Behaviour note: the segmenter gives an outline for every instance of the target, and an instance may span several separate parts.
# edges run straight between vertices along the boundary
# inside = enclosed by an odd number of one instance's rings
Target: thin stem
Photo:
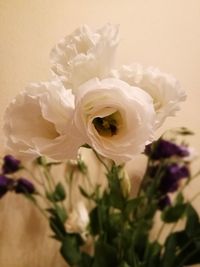
[[[92,149],[95,154],[95,155],[97,158],[103,165],[107,171],[108,172],[109,172],[109,168],[102,159],[100,155],[93,149]]]
[[[162,223],[162,224],[159,230],[157,235],[156,240],[159,241],[161,235],[166,225],[166,223]]]
[[[49,188],[50,192],[53,192],[53,188],[51,182],[51,178],[47,170],[45,169],[47,168],[44,168],[43,173],[47,181]]]
[[[42,208],[37,202],[38,201],[34,201],[36,200],[32,198],[33,197],[28,194],[25,194],[26,198],[34,204],[44,217],[48,220],[48,217],[44,210]]]
[[[72,202],[72,186],[74,171],[72,170],[69,175],[68,177],[68,174],[66,178],[65,176],[66,181],[68,185],[68,190],[69,188],[68,192],[68,196],[69,210],[71,210],[73,205]]]
[[[185,265],[183,264],[190,259],[194,254],[195,256],[195,252],[196,254],[199,250],[199,248],[197,248],[194,250],[183,259],[179,265],[177,265],[177,267],[181,267]]]
[[[44,182],[39,180],[40,179],[37,179],[35,175],[28,169],[24,167],[24,169],[30,176],[31,174],[31,176],[35,182],[36,182],[40,185],[44,186]]]
[[[200,196],[200,192],[197,193],[191,198],[189,202],[191,202],[192,203],[196,198]]]

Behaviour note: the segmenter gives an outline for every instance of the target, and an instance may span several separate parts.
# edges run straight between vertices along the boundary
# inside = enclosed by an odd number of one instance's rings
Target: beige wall
[[[176,118],[170,118],[161,130],[176,126],[186,126],[196,132],[196,136],[190,142],[200,150],[200,45],[200,0],[194,0],[73,0],[0,0],[0,106],[0,124],[2,124],[3,110],[16,93],[23,89],[27,82],[45,80],[49,77],[49,53],[51,48],[60,38],[69,33],[81,24],[85,23],[93,27],[99,27],[107,22],[120,24],[121,43],[118,50],[119,62],[128,63],[135,61],[148,65],[153,65],[173,74],[178,78],[187,92],[188,96],[187,102],[182,105],[182,110],[178,113]],[[21,266],[19,253],[18,266],[11,261],[5,262],[6,256],[0,259],[1,267],[27,267],[39,267],[39,264]],[[42,266],[49,266],[49,261],[44,261]],[[0,148],[2,149],[2,141],[0,141]],[[2,131],[0,131],[0,137],[2,137]],[[4,203],[4,209],[8,205]]]

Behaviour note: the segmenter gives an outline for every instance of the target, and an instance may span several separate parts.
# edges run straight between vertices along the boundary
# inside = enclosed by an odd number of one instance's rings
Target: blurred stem
[[[187,262],[194,254],[195,256],[195,252],[196,254],[199,250],[199,248],[194,249],[190,254],[189,254],[185,257],[184,258],[181,262],[181,263],[176,266],[179,267],[185,266],[185,262]]]
[[[100,155],[92,148],[93,151],[98,160],[100,161],[107,171],[108,173],[110,171],[108,166],[106,164],[102,159]]]
[[[68,195],[69,210],[71,210],[73,205],[72,200],[72,193],[73,189],[72,191],[72,186],[74,171],[72,170],[69,175],[68,177],[68,174],[65,178],[68,185],[69,186]]]
[[[37,179],[35,175],[28,169],[24,167],[24,170],[32,177],[34,181],[38,183],[40,185],[44,186],[44,182],[39,180],[40,179]]]
[[[166,225],[166,223],[162,223],[162,224],[159,230],[157,235],[156,239],[158,242],[164,229]]]
[[[49,173],[45,167],[43,167],[43,173],[47,181],[49,187],[49,191],[51,192],[55,191],[53,189],[53,186],[51,178],[49,174]]]
[[[200,192],[197,193],[188,201],[192,203],[196,198],[200,196]]]
[[[33,203],[43,216],[48,220],[48,216],[47,215],[40,205],[39,205],[35,199],[36,198],[34,198],[30,195],[29,194],[25,194],[26,198]]]

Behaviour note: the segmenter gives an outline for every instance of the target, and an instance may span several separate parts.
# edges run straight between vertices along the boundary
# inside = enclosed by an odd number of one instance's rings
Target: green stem
[[[186,261],[188,261],[194,254],[195,256],[195,252],[196,254],[199,250],[199,248],[197,248],[194,250],[183,259],[180,263],[180,264],[177,265],[177,267],[183,267]]]
[[[109,168],[102,159],[100,155],[93,149],[92,149],[95,155],[99,161],[100,161],[107,171],[108,172],[109,172]]]
[[[42,208],[37,202],[33,197],[32,199],[32,196],[28,194],[25,194],[26,198],[33,203],[43,216],[48,220],[48,217],[44,210]]]
[[[36,182],[40,185],[44,186],[44,185],[43,181],[41,181],[38,179],[36,177],[30,170],[24,167],[24,169],[30,176],[31,174],[31,176],[35,182]]]
[[[200,196],[200,192],[197,193],[191,198],[189,202],[192,203],[196,198]]]
[[[166,225],[166,223],[162,223],[162,224],[159,230],[157,235],[156,240],[159,241],[161,235]]]

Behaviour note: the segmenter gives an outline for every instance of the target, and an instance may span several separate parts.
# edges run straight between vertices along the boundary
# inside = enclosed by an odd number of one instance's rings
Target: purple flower
[[[15,191],[16,193],[29,194],[33,194],[35,192],[35,188],[33,184],[28,180],[24,178],[19,178],[16,183],[15,187]]]
[[[171,205],[171,201],[168,195],[163,196],[160,200],[159,199],[158,206],[160,210],[164,210],[166,207]]]
[[[13,173],[19,170],[20,168],[20,164],[21,164],[20,160],[18,160],[11,155],[6,155],[3,160],[4,160],[4,162],[2,168],[3,174],[6,174]]]
[[[189,156],[189,151],[186,146],[184,146],[178,145],[174,143],[163,139],[159,139],[159,140],[150,144],[146,146],[145,150],[145,154],[151,158],[152,159],[157,160],[163,158],[168,158],[174,156],[184,157]]]
[[[179,185],[179,181],[183,178],[186,178],[190,176],[190,173],[188,168],[184,165],[181,166],[175,163],[172,164],[167,166],[166,167],[165,171],[161,179],[159,188],[162,193],[165,193],[174,192],[178,189]]]
[[[0,198],[4,196],[9,190],[12,190],[14,182],[14,180],[7,177],[3,175],[0,175]]]

